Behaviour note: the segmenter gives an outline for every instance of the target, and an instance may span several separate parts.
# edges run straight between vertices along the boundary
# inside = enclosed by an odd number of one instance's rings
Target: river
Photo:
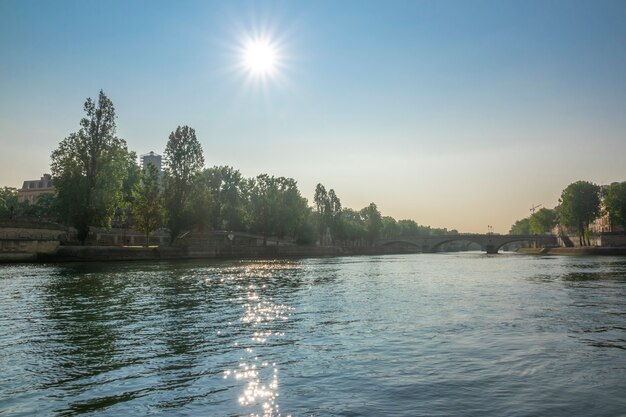
[[[489,255],[470,253],[372,256],[297,260],[128,263],[30,264],[0,266],[0,416],[123,416],[127,415],[220,416],[519,416],[626,415],[626,258],[538,257],[511,254]]]

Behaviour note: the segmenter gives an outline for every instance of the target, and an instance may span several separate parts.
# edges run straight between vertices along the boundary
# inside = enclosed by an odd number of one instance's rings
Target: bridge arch
[[[439,241],[434,244],[429,248],[429,252],[437,252],[440,247],[445,244],[453,242],[468,242],[473,243],[479,245],[483,250],[485,246],[485,242],[481,240],[472,238],[471,236],[454,236],[446,239],[444,236],[441,241]]]
[[[541,240],[537,238],[533,238],[525,237],[522,236],[517,238],[513,237],[502,242],[499,242],[493,246],[495,251],[494,253],[498,253],[501,248],[506,245],[512,243],[519,242],[523,242],[534,243],[541,242]]]
[[[397,239],[398,240],[394,240],[386,241],[379,246],[389,246],[395,244],[402,244],[420,248],[423,246],[415,242],[407,240]]]

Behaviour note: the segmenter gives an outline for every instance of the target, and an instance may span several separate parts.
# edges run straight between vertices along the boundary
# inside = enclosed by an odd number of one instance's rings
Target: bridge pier
[[[485,245],[485,247],[487,254],[497,254],[498,252],[498,248],[496,245],[490,244]]]

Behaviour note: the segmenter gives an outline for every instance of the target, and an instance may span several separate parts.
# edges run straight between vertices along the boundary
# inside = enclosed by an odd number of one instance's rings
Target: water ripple
[[[0,415],[165,415],[268,416],[563,415],[620,415],[626,407],[626,324],[626,261],[618,258],[538,258],[506,255],[491,257],[467,254],[388,256],[286,261],[186,262],[1,266],[0,280]]]

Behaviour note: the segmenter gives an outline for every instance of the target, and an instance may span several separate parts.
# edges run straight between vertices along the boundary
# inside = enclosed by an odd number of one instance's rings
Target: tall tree
[[[251,231],[264,235],[264,245],[267,237],[272,235],[280,237],[289,236],[297,239],[301,236],[311,236],[307,223],[309,216],[309,210],[306,199],[301,196],[295,180],[291,178],[277,177],[262,174],[249,181],[249,203],[251,226]]]
[[[262,174],[253,179],[249,180],[250,200],[250,208],[251,226],[252,230],[263,235],[264,239],[263,244],[266,245],[268,236],[272,231],[275,219],[276,207],[278,202],[277,195],[277,188],[275,184],[274,178],[266,174]]]
[[[328,214],[330,210],[330,200],[327,192],[324,186],[320,183],[318,183],[315,190],[314,197],[314,203],[318,226],[318,232],[320,240],[320,244],[324,245],[328,239],[329,229],[329,223]]]
[[[174,242],[177,236],[187,227],[191,226],[191,216],[188,205],[195,179],[203,169],[204,161],[202,147],[196,137],[195,130],[187,126],[178,126],[176,130],[170,134],[164,154],[165,158],[165,190],[166,206],[168,214],[168,226],[170,230],[170,243]]]
[[[400,233],[400,228],[398,224],[394,218],[389,216],[383,216],[382,219],[381,235],[386,238],[398,237]]]
[[[372,244],[380,235],[382,224],[382,218],[380,213],[375,203],[370,203],[370,205],[362,209],[360,212],[366,227],[369,244]]]
[[[342,218],[341,214],[342,210],[342,205],[340,200],[333,189],[330,189],[328,193],[329,207],[329,226],[332,243],[340,232],[342,228]]]
[[[527,235],[531,234],[530,231],[530,220],[529,218],[525,218],[523,219],[517,220],[511,227],[509,233],[509,234],[514,235]]]
[[[317,218],[319,235],[321,245],[332,241],[341,233],[342,209],[341,201],[333,189],[329,189],[328,193],[322,184],[317,184],[314,195],[314,206]]]
[[[77,228],[79,240],[84,243],[88,235],[89,226],[109,227],[116,208],[122,200],[122,186],[128,175],[126,168],[128,156],[126,142],[116,136],[116,116],[113,104],[101,90],[97,102],[88,97],[84,105],[85,116],[80,122],[80,131],[71,134],[60,142],[59,146],[51,155],[52,162],[51,167],[60,208],[65,221]]]
[[[607,188],[606,195],[604,201],[605,207],[609,214],[611,222],[620,225],[626,232],[626,182],[618,182],[610,184]]]
[[[247,185],[248,183],[239,171],[229,166],[216,166],[204,170],[203,175],[211,191],[213,198],[213,227],[217,229],[224,229],[242,231],[246,230],[249,224],[249,220],[248,213],[246,209],[246,201],[248,194]]]
[[[361,213],[349,208],[343,208],[339,215],[341,218],[341,227],[340,232],[337,236],[344,244],[355,245],[360,245],[367,237],[367,228],[362,217]]]
[[[18,202],[17,197],[18,193],[16,188],[10,187],[6,187],[0,188],[0,218],[4,219],[8,219],[13,217],[18,206]]]
[[[213,223],[214,209],[213,211],[214,199],[211,190],[204,177],[200,174],[194,177],[192,186],[192,190],[188,204],[188,217],[189,226],[201,232],[206,232],[212,228]]]
[[[397,222],[399,229],[399,235],[407,237],[410,236],[417,236],[419,233],[419,227],[414,220],[404,219]]]
[[[529,221],[530,233],[535,234],[540,234],[549,233],[555,225],[557,216],[555,210],[546,208],[542,208],[531,215]]]
[[[599,216],[600,212],[600,186],[586,181],[578,181],[567,186],[563,191],[561,195],[559,213],[561,223],[567,227],[576,228],[579,238],[579,242],[581,246],[589,244],[586,234],[589,224]]]
[[[163,225],[164,215],[164,207],[163,196],[159,182],[159,177],[157,169],[154,165],[149,164],[140,175],[140,180],[135,186],[132,205],[133,211],[133,217],[135,228],[145,234],[145,247],[149,246],[149,237],[151,233],[159,227]]]

